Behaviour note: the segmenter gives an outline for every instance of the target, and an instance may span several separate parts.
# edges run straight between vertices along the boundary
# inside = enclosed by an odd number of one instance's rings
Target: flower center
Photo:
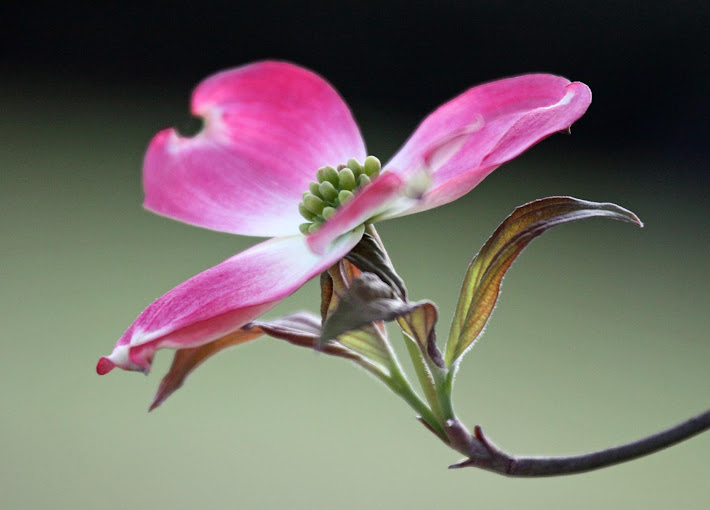
[[[378,176],[381,169],[380,160],[373,156],[368,156],[362,165],[355,159],[349,159],[346,165],[339,165],[337,169],[330,166],[321,167],[317,172],[317,181],[310,182],[309,191],[303,193],[303,198],[299,205],[299,212],[307,221],[299,225],[301,233],[306,234],[311,233],[318,229],[321,224],[333,216],[339,206],[351,199],[357,190],[367,185]]]

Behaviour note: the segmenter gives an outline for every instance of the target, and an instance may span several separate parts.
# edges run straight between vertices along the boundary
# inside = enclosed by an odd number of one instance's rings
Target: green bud
[[[339,184],[339,182],[338,171],[336,170],[332,167],[328,166],[325,171],[325,180],[326,180],[332,183],[336,188]]]
[[[363,174],[363,168],[359,162],[356,159],[352,158],[350,159],[349,159],[347,163],[347,167],[351,169],[356,179],[362,172]]]
[[[303,218],[309,221],[313,221],[315,219],[316,215],[310,211],[305,207],[303,203],[299,203],[298,210],[299,208],[299,212]]]
[[[330,219],[336,212],[336,209],[332,207],[325,207],[321,213],[322,217],[326,220]]]
[[[319,184],[318,182],[310,182],[309,187],[310,193],[320,198],[323,198],[320,191]]]
[[[347,167],[339,171],[339,188],[347,190],[354,190],[356,186],[356,181],[353,173],[351,169]]]
[[[373,156],[368,156],[365,160],[363,169],[365,174],[366,174],[370,177],[376,176],[380,172],[381,168],[381,163],[379,159]]]
[[[326,204],[319,198],[312,194],[308,193],[303,200],[303,204],[307,210],[311,212],[316,215],[320,215]]]
[[[358,178],[357,185],[358,187],[362,187],[367,185],[370,184],[371,180],[365,173]]]
[[[315,232],[326,221],[333,217],[337,212],[338,207],[352,199],[357,189],[367,185],[378,176],[381,169],[380,160],[373,156],[368,156],[362,164],[355,158],[348,159],[347,164],[340,164],[336,167],[330,166],[323,166],[316,171],[317,182],[309,182],[309,191],[304,192],[302,201],[298,206],[299,213],[307,221],[299,225],[300,232],[305,235]]]
[[[347,190],[341,190],[338,195],[338,200],[340,204],[342,204],[346,202],[352,198],[354,196],[352,192]]]
[[[329,180],[324,182],[319,185],[319,195],[327,201],[332,203],[337,199],[338,195],[338,191]]]

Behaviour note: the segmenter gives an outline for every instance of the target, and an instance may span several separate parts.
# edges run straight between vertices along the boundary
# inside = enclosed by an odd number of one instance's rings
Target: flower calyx
[[[373,156],[368,156],[362,164],[352,157],[345,165],[339,165],[337,169],[331,166],[320,167],[317,172],[317,181],[310,182],[309,191],[303,192],[303,198],[298,207],[301,215],[307,221],[299,225],[300,232],[305,235],[316,231],[322,224],[333,216],[339,206],[351,199],[356,191],[366,186],[380,175],[381,165],[379,159]]]

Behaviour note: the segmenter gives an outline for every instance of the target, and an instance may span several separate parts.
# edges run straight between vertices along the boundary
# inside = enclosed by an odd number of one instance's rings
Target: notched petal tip
[[[337,164],[350,158],[363,159],[366,155],[364,143],[350,110],[334,88],[318,75],[295,65],[281,62],[259,62],[218,73],[204,80],[193,92],[191,113],[205,123],[197,134],[179,132],[172,128],[159,132],[150,143],[143,165],[144,207],[153,212],[186,223],[224,232],[261,237],[297,235],[302,221],[297,209],[301,194],[317,169],[325,164]]]
[[[205,130],[207,119],[200,115],[195,115],[193,114],[186,120],[180,123],[181,124],[174,129],[180,137],[189,139],[195,137]]]
[[[98,375],[104,375],[108,373],[113,370],[117,365],[107,357],[101,357],[98,362],[96,366],[96,371]]]
[[[174,127],[166,128],[160,131],[154,136],[149,145],[144,160],[144,168],[150,163],[153,164],[160,164],[165,155],[171,156],[175,156],[183,150],[194,149],[199,143],[199,138],[205,138],[205,124],[200,131],[190,134],[184,134]],[[162,159],[156,162],[150,159]],[[208,121],[204,118],[202,122],[206,123]],[[144,179],[145,177],[145,168],[144,169]]]

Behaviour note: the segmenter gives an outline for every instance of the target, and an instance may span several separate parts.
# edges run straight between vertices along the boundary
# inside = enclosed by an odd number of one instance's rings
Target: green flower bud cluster
[[[302,201],[299,205],[299,212],[307,221],[299,226],[300,231],[304,234],[312,233],[319,228],[321,224],[333,216],[340,205],[351,199],[357,190],[367,185],[379,175],[381,168],[380,160],[373,156],[368,156],[362,165],[355,159],[349,159],[346,165],[339,165],[337,169],[327,165],[317,170],[317,181],[310,182],[309,191],[304,192]]]

